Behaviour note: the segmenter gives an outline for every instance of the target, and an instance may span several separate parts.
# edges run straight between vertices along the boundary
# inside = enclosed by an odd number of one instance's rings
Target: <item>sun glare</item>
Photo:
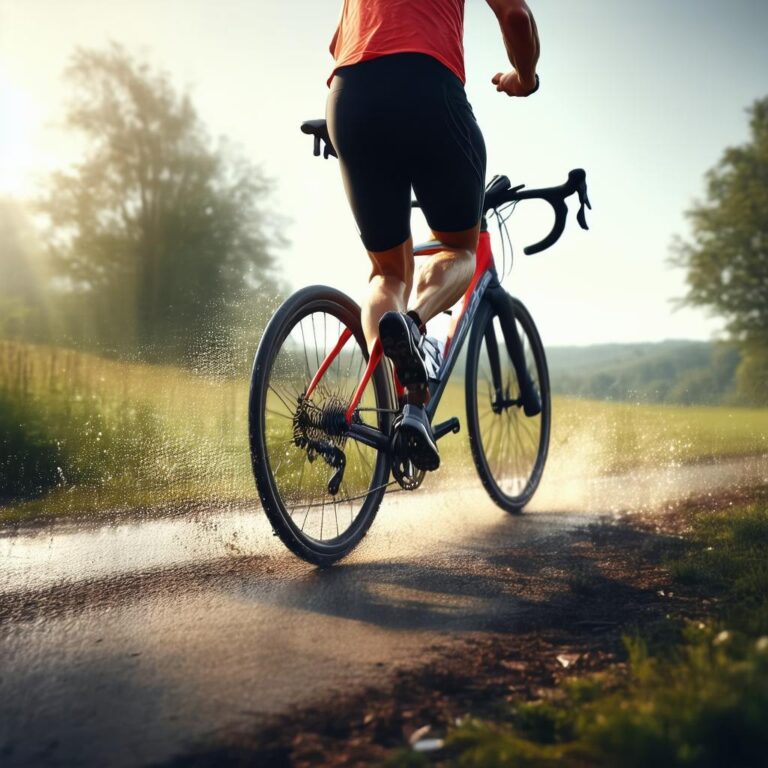
[[[31,138],[31,134],[34,128],[34,106],[31,100],[19,89],[0,75],[0,194],[24,194],[31,186],[31,178],[34,162],[34,153]]]

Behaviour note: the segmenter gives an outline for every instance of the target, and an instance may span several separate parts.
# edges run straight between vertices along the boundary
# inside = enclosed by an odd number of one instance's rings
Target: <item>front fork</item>
[[[527,367],[523,345],[517,328],[512,297],[498,284],[487,289],[484,299],[488,300],[499,319],[506,347],[515,371],[521,394],[527,391],[533,386]],[[505,393],[495,328],[492,321],[486,327],[484,334],[494,390],[494,397],[493,410],[499,412],[513,403],[508,401],[508,393]]]

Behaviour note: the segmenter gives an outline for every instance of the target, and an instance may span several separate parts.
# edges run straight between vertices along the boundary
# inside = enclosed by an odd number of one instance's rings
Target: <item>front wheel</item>
[[[347,437],[344,414],[365,367],[368,353],[360,322],[360,308],[344,294],[329,287],[313,286],[295,293],[280,308],[266,328],[254,361],[249,404],[249,428],[252,465],[261,502],[276,534],[291,551],[311,563],[326,567],[347,554],[363,537],[373,521],[389,480],[390,464],[389,455]],[[355,420],[389,433],[392,411],[391,381],[386,365],[378,365],[364,392]],[[328,354],[339,344],[343,344],[309,399],[303,394]]]
[[[519,300],[504,296],[509,303],[500,314],[490,300],[483,301],[473,324],[468,347],[465,389],[468,429],[472,457],[483,485],[496,504],[510,513],[520,512],[533,496],[541,480],[548,451],[551,420],[551,407],[548,372],[543,344],[530,314]]]

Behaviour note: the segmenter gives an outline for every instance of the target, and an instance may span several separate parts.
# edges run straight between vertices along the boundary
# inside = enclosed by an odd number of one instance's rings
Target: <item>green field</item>
[[[719,458],[763,454],[768,453],[768,409],[753,409],[733,407],[694,407],[621,403],[560,397],[553,398],[553,419],[550,449],[550,460],[579,460],[590,464],[596,474],[615,473],[639,466],[661,466]],[[464,390],[461,382],[447,390],[437,414],[438,419],[464,413]],[[443,444],[459,452],[466,452],[465,441],[460,435],[446,437]]]
[[[255,498],[247,445],[248,381],[213,377],[173,368],[115,361],[62,349],[0,341],[0,438],[3,444],[4,499],[0,521],[120,508],[142,507],[183,500]],[[640,465],[672,464],[718,457],[768,453],[768,409],[638,405],[559,398],[554,401],[550,467],[578,458],[593,474],[616,472]],[[472,473],[465,430],[441,442],[444,469]],[[462,381],[448,388],[437,418],[458,415],[465,426]]]

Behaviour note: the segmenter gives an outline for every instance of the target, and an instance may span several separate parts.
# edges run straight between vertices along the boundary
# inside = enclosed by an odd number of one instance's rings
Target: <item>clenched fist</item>
[[[498,73],[492,77],[492,82],[496,87],[496,91],[505,93],[510,96],[519,97],[527,97],[539,89],[539,79],[538,75],[534,75],[532,79],[523,80],[516,70],[511,70],[510,72],[504,73]]]

